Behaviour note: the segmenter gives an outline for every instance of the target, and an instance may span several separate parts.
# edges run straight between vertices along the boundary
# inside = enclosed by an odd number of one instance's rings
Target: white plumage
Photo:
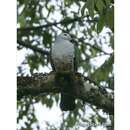
[[[52,47],[52,51],[51,55],[52,53],[51,57],[53,61],[53,62],[56,72],[61,71],[74,71],[74,45],[68,40],[71,40],[70,36],[68,35],[69,34],[63,33],[58,36],[57,37],[55,41],[53,46]]]

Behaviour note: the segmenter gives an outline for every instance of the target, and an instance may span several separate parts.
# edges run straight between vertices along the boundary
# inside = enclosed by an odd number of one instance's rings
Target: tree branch
[[[59,24],[68,24],[78,21],[82,21],[83,17],[84,18],[88,16],[83,16],[79,17],[76,17],[72,19],[64,19],[58,22],[48,23],[47,24],[35,27],[26,27],[18,28],[17,31],[25,31],[38,30],[44,28],[50,27],[51,26],[55,26]],[[97,18],[96,18],[92,20],[86,20],[86,22],[93,23],[93,22],[97,22]]]
[[[90,44],[91,43],[84,42],[86,41],[81,38],[80,39],[76,38],[78,39],[74,38],[77,40],[72,39],[72,41],[78,45],[78,42],[80,42],[91,47],[100,52],[102,52],[106,55],[112,55],[114,53],[108,53],[103,50],[100,48]],[[71,34],[71,37],[73,37],[75,36]]]
[[[39,48],[36,46],[29,44],[26,43],[20,40],[17,40],[17,42],[18,44],[30,49],[31,49],[35,52],[38,52],[42,54],[43,55],[49,55],[49,52],[40,48]]]
[[[102,109],[106,112],[110,114],[113,114],[114,112],[114,107],[113,98],[112,96],[101,89],[93,84],[87,83],[89,82],[87,78],[82,75],[78,73],[77,72],[74,76],[74,80],[75,84],[74,89],[74,94],[73,96],[91,104],[96,106],[97,108]],[[17,93],[18,99],[22,98],[24,96],[30,95],[35,96],[39,95],[43,93],[48,93],[52,92],[53,93],[57,93],[61,92],[61,88],[56,85],[55,80],[55,72],[51,72],[47,74],[41,74],[43,73],[37,74],[32,75],[34,76],[28,77],[30,76],[22,77],[17,77]]]

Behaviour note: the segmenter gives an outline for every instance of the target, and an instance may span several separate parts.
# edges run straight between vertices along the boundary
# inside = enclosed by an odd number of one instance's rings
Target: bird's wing
[[[74,72],[77,72],[78,68],[79,60],[79,55],[80,57],[78,47],[75,43],[74,41],[70,41],[73,43],[74,47]]]
[[[49,57],[52,68],[53,71],[56,71],[52,57],[52,46],[51,44],[50,56]]]

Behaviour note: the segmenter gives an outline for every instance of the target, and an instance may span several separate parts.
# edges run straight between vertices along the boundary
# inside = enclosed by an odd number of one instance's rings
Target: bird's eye
[[[66,32],[64,35],[67,36]]]

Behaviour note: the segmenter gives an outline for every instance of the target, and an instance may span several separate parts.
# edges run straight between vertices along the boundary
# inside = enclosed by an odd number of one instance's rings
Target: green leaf
[[[103,10],[105,7],[103,0],[96,0],[96,6],[100,14],[101,13],[102,15]]]
[[[25,27],[26,23],[25,19],[23,15],[19,16],[18,17],[18,22],[20,25],[20,27]]]
[[[107,11],[106,16],[106,23],[109,28],[114,32],[114,7],[112,7]]]
[[[109,37],[112,38],[110,40],[110,44],[113,49],[114,49],[114,36]]]
[[[102,81],[107,80],[109,72],[111,72],[112,68],[112,65],[114,61],[112,60],[114,60],[114,56],[111,56],[110,59],[109,59],[99,68],[92,74],[91,75],[90,77],[94,80],[97,81]]]
[[[66,18],[65,16],[63,23],[61,23],[65,26],[68,26],[69,24],[68,20],[69,22],[72,18],[67,16]]]
[[[109,27],[113,32],[114,30],[114,8],[112,7],[109,9],[105,10],[104,14],[103,12],[101,16],[100,14],[99,20],[97,26],[97,31],[98,33],[102,31],[103,27],[105,26]]]
[[[72,4],[73,4],[74,0],[64,0],[65,5],[68,6]]]
[[[40,57],[39,59],[38,55],[32,54],[30,55],[29,55],[26,57],[27,59],[28,64],[30,68],[30,71],[32,74],[34,69],[38,70],[40,62]]]
[[[110,0],[104,0],[105,5],[106,5],[108,8],[110,4]]]
[[[91,69],[91,65],[88,63],[86,63],[86,61],[79,64],[83,67],[85,73],[86,71],[89,75]]]
[[[75,52],[76,60],[75,58],[76,62],[75,60],[77,66],[79,66],[79,63],[81,59],[81,52],[79,48],[75,46]]]
[[[53,100],[52,99],[48,99],[46,103],[46,106],[50,108],[53,106]]]
[[[47,31],[44,31],[43,36],[43,43],[45,46],[46,48],[47,46],[50,47],[50,45],[52,42],[52,38],[51,34]]]
[[[85,9],[87,8],[87,3],[85,3],[81,10],[82,17],[85,13]]]
[[[105,15],[100,15],[99,20],[97,24],[97,31],[98,33],[102,31],[102,30],[105,25],[105,17],[106,19]]]
[[[94,13],[94,4],[95,4],[94,0],[88,0],[87,2],[87,6],[89,13],[89,14],[93,19]]]
[[[94,57],[96,56],[97,52],[97,50],[96,49],[91,47],[90,49],[91,53],[91,56]]]
[[[73,127],[75,125],[76,121],[75,115],[73,118],[71,114],[70,114],[67,120],[68,122],[68,127]]]
[[[51,97],[47,97],[41,98],[42,105],[43,104],[44,104],[49,108],[51,108],[53,106],[53,102],[52,95],[48,95]]]

